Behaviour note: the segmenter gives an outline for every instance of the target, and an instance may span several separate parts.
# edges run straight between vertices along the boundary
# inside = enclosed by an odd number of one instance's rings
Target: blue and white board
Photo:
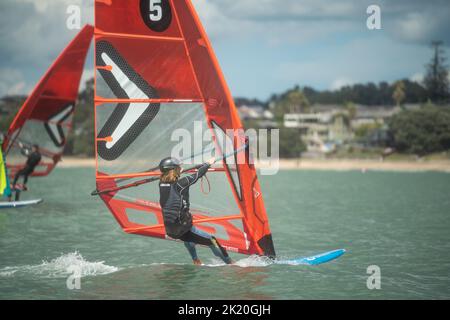
[[[276,264],[280,264],[301,265],[317,265],[331,261],[338,258],[339,257],[345,253],[347,251],[344,249],[338,249],[336,250],[335,250],[319,254],[307,257],[301,257],[292,259],[284,260],[280,260],[276,261]]]
[[[44,200],[40,199],[35,199],[31,200],[19,201],[3,202],[0,202],[0,209],[15,208],[24,207],[26,206],[38,204],[42,202]]]

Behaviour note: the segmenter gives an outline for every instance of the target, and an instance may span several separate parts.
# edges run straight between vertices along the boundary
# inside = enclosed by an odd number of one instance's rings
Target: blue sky
[[[360,0],[243,0],[192,0],[207,31],[233,95],[266,99],[273,93],[279,93],[294,85],[309,86],[319,89],[336,89],[343,85],[362,82],[394,81],[401,78],[420,79],[424,72],[424,66],[430,59],[432,52],[428,44],[433,40],[437,39],[445,41],[447,56],[450,56],[450,18],[450,2],[446,0],[434,0],[430,1],[412,0],[368,1]],[[93,0],[1,0],[0,5],[0,95],[28,93],[58,54],[77,32],[66,29],[67,5],[78,4],[82,9],[82,21],[93,23]],[[381,7],[382,30],[368,30],[366,26],[366,9],[371,3]],[[83,76],[86,80],[93,75],[92,50]]]

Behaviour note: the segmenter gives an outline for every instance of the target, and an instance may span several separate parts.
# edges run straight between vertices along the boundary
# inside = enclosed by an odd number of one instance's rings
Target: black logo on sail
[[[109,141],[103,140],[97,142],[97,147],[98,155],[104,159],[110,161],[118,158],[136,139],[146,127],[155,117],[159,111],[160,103],[149,103],[146,107],[141,103],[135,103],[127,102],[117,104],[114,108],[114,110],[101,129],[97,137],[101,139],[109,138]],[[155,99],[159,98],[156,90],[152,87],[137,73],[133,69],[109,42],[103,40],[96,43],[96,65],[105,67],[109,65],[110,69],[99,69],[100,73],[108,86],[117,98],[122,99]]]
[[[170,5],[169,0],[140,0],[140,12],[143,20],[146,25],[152,30],[156,32],[162,32],[166,30],[170,26],[172,19],[172,14]]]
[[[63,126],[65,120],[71,116],[74,110],[74,102],[67,105],[62,109],[55,114],[50,117],[44,125],[47,132],[55,146],[59,147],[63,147],[66,142],[66,138]]]

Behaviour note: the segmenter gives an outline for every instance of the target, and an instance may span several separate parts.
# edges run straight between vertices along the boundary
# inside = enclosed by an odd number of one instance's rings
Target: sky
[[[448,58],[450,55],[450,1],[446,0],[290,0],[193,0],[219,61],[233,95],[266,100],[274,93],[280,93],[296,85],[313,87],[320,90],[334,90],[348,84],[386,81],[390,82],[405,78],[420,81],[425,71],[425,65],[432,57],[431,40],[442,40]],[[60,52],[79,30],[69,30],[66,26],[68,5],[77,5],[81,7],[82,23],[93,23],[93,0],[0,0],[0,95],[28,94]],[[378,5],[381,10],[381,30],[369,30],[366,25],[367,9],[371,5]],[[93,52],[91,47],[83,76],[83,81],[93,76]]]

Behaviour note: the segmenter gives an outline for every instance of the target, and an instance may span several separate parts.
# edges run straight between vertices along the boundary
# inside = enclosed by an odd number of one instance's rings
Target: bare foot
[[[193,260],[194,265],[200,265],[203,263],[198,259],[194,259],[196,260]]]

